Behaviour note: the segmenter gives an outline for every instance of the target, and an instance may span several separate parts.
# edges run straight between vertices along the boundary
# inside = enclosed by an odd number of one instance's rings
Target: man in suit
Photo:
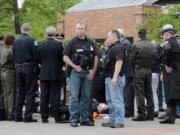
[[[50,94],[51,92],[52,100],[52,109],[53,117],[55,118],[55,122],[57,123],[61,121],[60,115],[61,117],[60,110],[60,95],[61,75],[61,69],[63,65],[63,49],[62,44],[54,39],[56,33],[56,29],[52,26],[51,26],[47,28],[46,32],[47,36],[47,40],[42,43],[39,47],[38,49],[39,55],[39,61],[41,65],[40,74],[41,97],[40,110],[42,121],[42,123],[48,123],[49,100]]]

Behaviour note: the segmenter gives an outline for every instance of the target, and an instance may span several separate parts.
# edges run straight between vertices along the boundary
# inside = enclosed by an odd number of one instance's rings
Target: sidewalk
[[[101,127],[101,122],[105,121],[103,120],[97,120],[94,127],[83,127],[79,126],[78,128],[73,128],[68,124],[55,124],[53,119],[51,118],[49,119],[50,123],[46,124],[42,124],[40,119],[40,115],[39,114],[35,114],[35,118],[37,118],[39,122],[37,123],[27,123],[19,122],[21,123],[10,122],[6,121],[0,122],[0,135],[180,135],[180,119],[176,119],[176,123],[173,125],[170,124],[166,125],[159,124],[158,119],[155,119],[155,121],[141,122],[134,122],[130,120],[132,119],[126,119],[125,122],[125,126],[124,128],[114,129]]]

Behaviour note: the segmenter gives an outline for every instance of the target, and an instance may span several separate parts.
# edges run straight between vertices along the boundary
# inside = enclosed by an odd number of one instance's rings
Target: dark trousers
[[[94,94],[93,98],[94,98],[100,103],[105,103],[106,102],[105,95],[105,78],[103,74],[97,73],[95,76],[93,85],[95,85],[91,87],[93,87],[93,96]]]
[[[29,66],[31,65],[27,66],[21,66],[17,67],[16,72],[16,104],[15,115],[15,119],[23,118],[22,117],[22,110],[24,103],[25,105],[25,111],[24,118],[27,119],[32,118],[33,110],[34,112],[35,95],[35,84],[37,80],[38,79],[35,79],[33,71],[33,66]]]
[[[4,94],[2,85],[1,74],[0,75],[0,107],[4,107]],[[0,71],[1,71],[1,70],[0,69]]]
[[[146,115],[146,108],[147,110],[147,115],[149,116],[153,116],[154,109],[154,105],[152,91],[151,82],[152,84],[152,76],[151,69],[142,68],[138,69],[135,73],[135,91],[136,99],[138,110],[138,114],[141,115]],[[146,107],[145,104],[145,97],[147,101]]]
[[[45,80],[41,80],[40,84],[41,88],[41,99],[40,108],[41,118],[44,120],[48,119],[49,115],[49,111],[50,97],[51,94],[51,99],[52,114],[56,121],[60,120],[60,115],[61,117],[60,110],[60,85],[61,87],[60,81],[56,80],[58,81]]]
[[[125,110],[125,116],[128,116],[133,117],[134,115],[134,100],[135,96],[134,89],[133,77],[126,77],[124,91],[124,96]]]
[[[175,121],[176,115],[176,109],[178,105],[179,107],[180,103],[180,99],[176,100],[177,99],[170,99],[167,103],[167,115],[168,115],[166,119],[169,119],[171,121]]]

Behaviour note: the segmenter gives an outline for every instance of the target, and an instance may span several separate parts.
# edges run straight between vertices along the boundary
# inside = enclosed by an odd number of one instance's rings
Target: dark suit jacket
[[[57,41],[52,38],[48,38],[48,39],[39,45],[38,47],[39,61],[41,65],[40,74],[40,80],[61,80],[61,74],[62,70],[61,69],[63,65],[63,48],[62,43],[61,43]]]

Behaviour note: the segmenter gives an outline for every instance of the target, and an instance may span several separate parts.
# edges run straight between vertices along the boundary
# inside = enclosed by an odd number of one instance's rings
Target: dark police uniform
[[[78,72],[73,69],[71,70],[69,75],[70,81],[70,94],[71,92],[69,109],[70,111],[70,119],[73,124],[77,124],[79,114],[80,112],[80,118],[81,124],[93,125],[88,122],[90,122],[89,117],[89,108],[91,89],[92,81],[87,79],[87,75],[89,74],[89,70],[92,69],[93,69],[94,63],[94,57],[97,56],[96,46],[94,41],[87,37],[84,38],[86,39],[79,39],[78,37],[74,37],[74,38],[70,40],[65,48],[64,55],[69,57],[72,61],[74,63],[77,65],[80,65],[83,70],[80,72]]]
[[[125,62],[126,66],[125,75],[125,81],[124,92],[123,90],[124,94],[125,110],[125,117],[133,117],[134,115],[134,100],[135,96],[134,92],[133,77],[133,70],[129,63],[129,51],[132,45],[128,39],[124,38],[122,38],[120,42],[123,46],[125,49],[125,57],[126,55]]]
[[[94,79],[94,88],[93,86],[94,95],[93,97],[100,103],[104,103],[106,102],[105,97],[105,78],[102,67],[103,58],[105,57],[107,49],[105,48],[100,48],[98,51],[98,57],[99,61],[96,73]]]
[[[49,116],[48,115],[49,107],[49,103],[50,93],[51,95],[52,110],[53,118],[54,116],[56,122],[60,121],[60,97],[60,90],[61,84],[62,74],[61,70],[63,65],[63,48],[62,43],[61,43],[57,41],[52,38],[48,38],[47,40],[38,46],[38,50],[41,67],[40,70],[40,77],[41,95],[41,99],[40,110],[43,123],[44,122],[46,122]]]
[[[134,67],[135,72],[134,77],[136,101],[137,102],[138,116],[132,119],[135,120],[146,120],[146,109],[147,107],[147,119],[153,120],[154,118],[154,107],[152,91],[151,83],[152,81],[152,77],[151,66],[153,61],[155,50],[155,48],[151,41],[144,39],[145,40],[141,40],[134,44],[132,48],[131,47],[130,55],[129,57],[133,67]],[[146,107],[145,106],[145,97],[147,101]]]
[[[175,37],[172,37],[166,41],[165,46],[163,50],[163,56],[162,61],[163,65],[167,65],[167,66],[172,68],[173,69],[172,73],[166,73],[166,71],[164,71],[165,73],[163,75],[165,91],[167,105],[168,109],[167,108],[168,112],[167,111],[168,117],[163,121],[159,123],[172,123],[172,125],[175,121],[176,111],[176,107],[178,104],[180,105],[180,68],[180,44],[179,46]]]
[[[22,121],[22,109],[25,101],[25,105],[26,111],[25,109],[24,120],[26,122],[31,122],[32,120],[32,115],[34,110],[35,94],[35,84],[37,80],[34,73],[35,73],[34,68],[35,65],[37,61],[37,50],[36,46],[37,44],[35,40],[27,34],[23,33],[19,39],[15,42],[14,49],[15,58],[16,72],[16,104],[15,117],[15,121]]]

